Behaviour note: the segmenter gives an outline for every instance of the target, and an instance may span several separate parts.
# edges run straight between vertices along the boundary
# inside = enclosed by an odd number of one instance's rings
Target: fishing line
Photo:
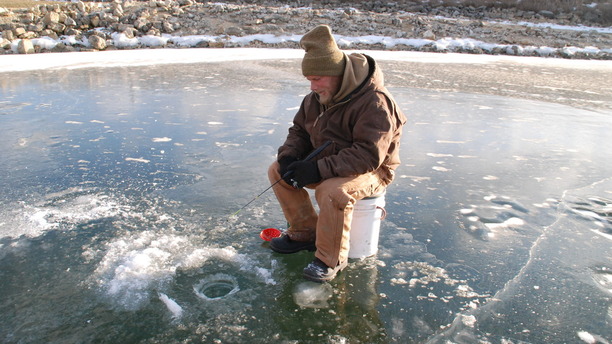
[[[290,175],[294,171],[287,171],[282,177],[255,197],[242,207],[229,216],[232,217],[236,215],[252,203],[269,190],[277,184],[282,180]],[[304,159],[301,161],[309,161],[315,157],[320,153],[332,143],[332,141],[327,141],[318,148],[312,152]]]

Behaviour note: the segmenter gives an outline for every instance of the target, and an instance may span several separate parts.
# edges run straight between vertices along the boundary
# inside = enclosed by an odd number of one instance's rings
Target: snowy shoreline
[[[524,46],[513,44],[493,44],[469,38],[461,38],[457,39],[447,37],[435,40],[418,38],[397,38],[373,35],[354,37],[335,35],[338,45],[343,49],[351,49],[356,46],[363,47],[373,47],[381,45],[388,49],[394,49],[400,46],[406,46],[408,51],[413,50],[420,51],[424,49],[442,53],[463,52],[470,53],[476,51],[491,55],[507,55],[545,57],[561,57],[570,58],[580,55],[598,57],[605,60],[612,55],[612,48],[600,49],[594,46],[588,46],[583,48],[570,46],[559,48],[544,46]],[[151,35],[130,38],[123,33],[111,33],[110,45],[115,49],[165,48],[170,44],[178,48],[198,48],[202,43],[211,44],[222,41],[226,48],[245,47],[260,44],[267,46],[291,44],[297,45],[303,35],[283,35],[261,34],[242,36],[229,36],[225,37],[208,35],[174,36],[167,34],[163,34],[159,36]],[[75,35],[56,39],[45,37],[31,39],[33,46],[50,51],[60,44],[72,46],[80,46],[90,49],[94,48],[87,38],[78,39]],[[11,45],[11,50],[17,55],[20,40],[15,40]],[[596,28],[605,33],[612,33],[612,28]],[[482,55],[478,52],[473,55]]]
[[[6,55],[0,56],[0,73],[27,71],[90,68],[133,67],[154,65],[208,63],[256,60],[268,60],[299,59],[303,57],[303,49],[244,48],[195,48],[191,49],[138,49],[38,54],[26,55]],[[612,71],[612,65],[608,61],[596,60],[551,59],[547,58],[499,55],[479,55],[452,53],[445,54],[407,51],[358,50],[368,54],[378,60],[385,61],[390,61],[451,64],[487,64],[501,62],[519,64],[590,70],[597,70],[608,73]],[[344,50],[349,54],[354,50]]]

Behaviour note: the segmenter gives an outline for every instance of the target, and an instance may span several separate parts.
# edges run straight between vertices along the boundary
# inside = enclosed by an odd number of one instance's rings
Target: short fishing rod
[[[294,171],[292,170],[286,172],[280,179],[275,182],[246,204],[235,212],[230,217],[234,216],[244,209],[277,184],[282,180],[290,175]],[[312,152],[305,158],[301,161],[309,161],[315,157],[320,153],[332,143],[332,141],[327,141],[318,148]]]

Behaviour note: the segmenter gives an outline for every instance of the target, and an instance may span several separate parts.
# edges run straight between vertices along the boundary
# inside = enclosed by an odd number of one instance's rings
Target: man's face
[[[306,78],[310,83],[310,89],[319,95],[319,99],[320,103],[324,105],[328,105],[331,103],[333,96],[335,96],[339,90],[342,78],[339,76],[307,76]]]

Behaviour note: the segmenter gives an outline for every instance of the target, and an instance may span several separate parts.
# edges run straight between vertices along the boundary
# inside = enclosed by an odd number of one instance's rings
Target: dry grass
[[[41,4],[53,3],[50,1],[44,1],[24,0],[0,0],[0,7],[9,8],[27,8],[34,7]]]

